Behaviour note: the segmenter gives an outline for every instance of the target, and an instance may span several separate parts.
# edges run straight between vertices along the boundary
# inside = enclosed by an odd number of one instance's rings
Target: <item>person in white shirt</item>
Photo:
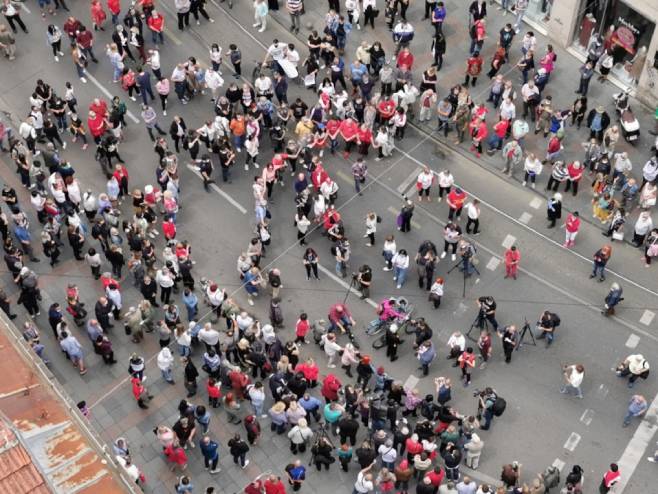
[[[560,388],[560,393],[565,394],[570,394],[571,391],[574,391],[577,397],[581,399],[583,398],[581,387],[582,382],[584,378],[584,373],[585,371],[583,365],[579,364],[574,364],[570,365],[565,365],[563,375],[565,383]]]
[[[449,358],[455,360],[453,367],[459,366],[457,359],[464,351],[466,342],[465,336],[461,332],[457,331],[452,334],[447,343],[448,348],[450,349]]]
[[[500,106],[500,116],[501,120],[506,120],[510,122],[510,132],[511,130],[511,125],[512,121],[516,116],[516,108],[514,103],[510,97],[504,99]]]
[[[479,235],[479,230],[480,202],[478,199],[474,199],[465,206],[468,220],[466,226],[466,233],[471,235],[471,225],[473,225],[472,235]]]
[[[287,49],[285,58],[289,62],[297,69],[298,66],[300,61],[300,57],[299,53],[295,48],[294,44],[290,43],[289,45],[288,43],[288,49]]]
[[[260,76],[254,81],[254,85],[256,92],[256,97],[265,96],[269,98],[273,95],[273,84],[271,78],[264,74],[260,74]]]
[[[437,202],[441,202],[444,194],[448,194],[451,188],[455,184],[454,178],[450,171],[446,169],[438,173],[439,197]]]
[[[278,41],[278,39],[274,39],[272,45],[268,46],[265,62],[270,58],[276,62],[277,62],[285,58],[285,54],[286,46]]]
[[[531,183],[531,187],[535,190],[535,184],[536,178],[541,172],[543,167],[541,162],[533,153],[529,153],[526,158],[524,164],[524,170],[525,174],[522,184],[525,187],[529,179]]]
[[[205,73],[204,80],[207,88],[211,90],[212,96],[212,101],[216,101],[218,94],[217,95],[219,88],[224,85],[224,81],[221,77],[218,72],[211,67],[209,67]]]
[[[383,256],[387,265],[382,269],[385,271],[392,271],[392,259],[397,251],[396,243],[393,234],[386,237],[383,248]]]
[[[364,237],[370,239],[366,246],[370,247],[375,245],[375,234],[377,230],[377,214],[373,212],[369,212],[366,217],[365,221],[366,231]]]
[[[392,261],[394,276],[393,280],[397,282],[397,289],[401,289],[404,284],[406,280],[409,264],[409,257],[405,249],[401,249],[393,256]]]
[[[156,281],[161,289],[161,296],[160,296],[162,304],[169,304],[171,295],[172,289],[174,285],[174,281],[171,274],[167,268],[163,267],[157,271],[156,276]]]
[[[431,202],[430,192],[434,177],[431,171],[428,166],[424,166],[422,171],[418,176],[417,181],[418,201],[422,202],[423,195],[425,195],[428,202]]]
[[[375,461],[365,468],[364,468],[358,473],[356,481],[354,485],[354,489],[352,494],[367,494],[373,491],[374,487],[373,476],[369,472],[375,464]]]
[[[203,328],[199,331],[198,335],[198,339],[204,343],[208,352],[210,348],[214,348],[217,353],[219,353],[219,345],[220,333],[212,327],[211,323],[206,323]]]
[[[133,482],[137,482],[140,478],[141,474],[139,469],[136,465],[132,464],[130,457],[119,455],[115,455],[116,462],[120,464],[126,474]]]
[[[170,384],[175,384],[172,374],[172,367],[174,362],[174,358],[169,348],[165,345],[158,354],[157,359],[157,363],[158,367],[161,371],[162,376],[165,381]]]
[[[386,442],[378,447],[378,452],[381,456],[382,465],[392,471],[394,470],[397,457],[397,453],[396,448],[393,447],[393,440],[389,438],[385,441]]]
[[[336,368],[335,361],[339,351],[343,348],[336,342],[336,338],[335,334],[331,333],[327,333],[322,336],[321,340],[321,344],[328,358],[328,362],[327,366],[330,368]]]

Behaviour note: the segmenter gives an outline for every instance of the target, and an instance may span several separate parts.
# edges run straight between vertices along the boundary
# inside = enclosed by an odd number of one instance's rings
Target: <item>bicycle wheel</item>
[[[379,349],[383,348],[386,344],[386,335],[384,334],[379,337],[374,339],[372,343],[372,347],[375,349]]]
[[[408,320],[403,323],[404,327],[404,332],[409,335],[414,334],[416,329],[415,325],[414,325],[410,323],[412,321]]]

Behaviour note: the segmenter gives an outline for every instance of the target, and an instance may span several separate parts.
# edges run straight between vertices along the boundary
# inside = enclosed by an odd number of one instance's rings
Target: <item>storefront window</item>
[[[613,57],[614,65],[611,71],[620,81],[629,84],[636,83],[640,76],[646,60],[647,50],[654,32],[655,24],[620,0],[584,0],[574,41],[575,48],[582,52],[586,53],[590,45],[598,36],[604,47]]]
[[[529,0],[528,8],[526,12],[526,17],[531,20],[547,28],[547,23],[550,19],[550,13],[552,5],[554,0]]]

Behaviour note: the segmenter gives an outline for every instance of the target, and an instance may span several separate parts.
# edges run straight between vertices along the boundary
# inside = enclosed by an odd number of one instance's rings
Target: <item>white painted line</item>
[[[500,263],[500,260],[496,257],[491,257],[491,258],[488,263],[487,262],[486,268],[492,271],[493,271],[497,268]]]
[[[657,429],[656,424],[658,413],[658,396],[657,394],[632,437],[618,462],[620,470],[623,474],[614,491],[619,494],[622,493],[640,461],[644,461],[644,457],[647,448],[652,441],[654,435]]]
[[[640,323],[645,324],[643,325],[649,326],[652,322],[655,316],[655,313],[651,311],[647,310],[645,310],[640,320]]]
[[[552,466],[557,468],[560,472],[562,471],[565,465],[565,462],[564,462],[558,458],[556,458],[552,464]]]
[[[580,422],[581,422],[587,426],[591,424],[593,418],[594,412],[592,409],[586,409],[580,418]]]
[[[323,273],[334,281],[342,286],[346,289],[350,289],[350,284],[346,282],[338,276],[333,272],[318,263],[318,269]],[[377,307],[377,303],[372,300],[372,299],[368,298],[363,300],[371,306],[375,308]],[[351,293],[356,295],[357,297],[360,296],[360,292],[353,287],[351,289]]]
[[[516,237],[513,236],[509,234],[508,233],[502,243],[502,246],[507,249],[508,249],[513,245],[514,245],[516,241]]]
[[[182,41],[176,36],[168,29],[165,29],[163,33],[164,33],[165,36],[169,38],[177,45],[182,45]]]
[[[640,340],[640,337],[635,334],[630,334],[625,344],[625,346],[632,349],[636,347],[637,347],[638,344]]]
[[[416,181],[418,176],[423,169],[417,168],[406,178],[404,180],[397,188],[398,193],[402,194],[406,192],[412,183]]]
[[[31,12],[26,6],[24,3],[21,3],[20,6],[21,10],[25,11],[26,13],[31,14]]]
[[[410,374],[406,380],[403,385],[404,390],[411,390],[415,389],[419,381],[417,377],[412,374]]]
[[[243,214],[247,214],[247,210],[239,203],[228,194],[221,189],[215,183],[211,184],[210,183],[210,187],[230,203]],[[200,172],[193,166],[188,163],[187,168],[190,169],[197,176],[202,179]]]
[[[567,440],[564,445],[563,448],[571,452],[573,452],[577,446],[581,439],[580,435],[574,432],[572,432]]]
[[[539,209],[542,205],[545,202],[541,200],[543,199],[536,197],[532,199],[529,204],[533,209]]]
[[[598,387],[597,393],[601,395],[601,397],[605,399],[607,396],[609,392],[609,388],[606,385],[602,384]]]
[[[96,78],[87,71],[85,73],[85,77],[98,87],[99,90],[110,100],[112,100],[113,96],[111,92],[104,87]],[[126,114],[134,123],[140,123],[140,121],[129,109]]]
[[[354,183],[354,179],[353,176],[350,176],[348,175],[344,172],[340,170],[339,169],[336,173],[336,175],[344,181],[352,184]]]
[[[523,212],[521,216],[519,217],[519,221],[524,224],[527,225],[532,218],[532,215],[526,212]]]

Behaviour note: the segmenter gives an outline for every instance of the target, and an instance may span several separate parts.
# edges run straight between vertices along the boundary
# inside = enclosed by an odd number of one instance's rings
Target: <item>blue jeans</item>
[[[502,147],[503,139],[496,134],[492,134],[488,140],[489,150],[495,150],[493,149],[500,150]]]
[[[252,405],[254,412],[254,414],[258,417],[260,417],[262,414],[263,416],[263,404],[254,404],[252,401]]]
[[[120,78],[122,74],[122,69],[121,69],[116,65],[114,66],[113,67],[113,79],[117,82]]]
[[[346,275],[346,266],[344,262],[342,261],[336,261],[335,271],[337,275],[338,275],[344,278]]]
[[[198,307],[197,305],[191,306],[187,306],[186,304],[188,322],[195,320],[195,318],[198,312]]]
[[[160,44],[164,44],[164,40],[163,33],[161,32],[151,31],[152,33],[152,39],[153,43],[157,45],[159,39]]]
[[[171,368],[169,368],[167,369],[161,370],[162,378],[168,382],[173,382],[173,378]]]
[[[341,317],[339,321],[346,330],[351,329],[351,321],[345,315]],[[329,332],[335,332],[339,329],[338,325],[334,322],[330,320],[330,325],[328,329]]]
[[[525,14],[525,11],[523,10],[519,10],[518,12],[517,10],[517,15],[516,20],[514,26],[515,29],[520,29],[521,23],[523,18]]]
[[[361,182],[359,178],[358,177],[354,177],[355,192],[360,193],[361,191]]]
[[[117,14],[112,13],[111,18],[112,25],[117,25],[117,24],[119,20],[119,15]]]
[[[245,138],[245,136],[243,135],[235,135],[233,138],[236,149],[241,149],[243,145]]]
[[[631,414],[633,413],[629,411],[627,411],[625,415],[623,420],[623,424],[624,426],[628,426],[630,424],[631,420],[635,415]]]
[[[485,421],[484,425],[482,427],[484,430],[489,429],[489,428],[494,416],[492,410],[487,408],[485,410],[483,414]]]
[[[399,287],[403,286],[406,280],[408,268],[403,268],[395,267],[393,268],[394,274],[394,278],[397,282],[397,286]]]
[[[178,345],[179,355],[182,357],[188,357],[191,353],[191,348],[188,346]]]
[[[593,271],[591,277],[595,277],[598,276],[602,279],[605,279],[604,270],[605,272],[605,264],[594,262],[593,265]]]

